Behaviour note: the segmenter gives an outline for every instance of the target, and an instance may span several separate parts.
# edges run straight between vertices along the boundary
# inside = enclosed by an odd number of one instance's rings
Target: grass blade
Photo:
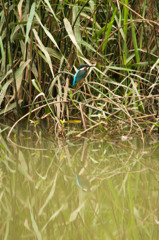
[[[71,40],[81,54],[83,55],[81,50],[75,38],[71,25],[69,21],[67,20],[69,19],[64,18],[63,22],[64,21],[65,28]]]
[[[44,54],[46,58],[46,60],[50,68],[50,70],[52,74],[53,78],[54,77],[53,68],[52,69],[52,64],[51,60],[50,55],[49,55],[47,50],[40,39],[36,30],[34,29],[33,28],[33,32],[35,36],[35,37],[39,44],[39,46],[41,50]]]
[[[32,25],[35,12],[35,5],[36,7],[35,3],[36,2],[34,2],[31,7],[30,13],[29,16],[27,23],[26,31],[25,44],[28,42],[29,33],[31,28],[31,24]]]

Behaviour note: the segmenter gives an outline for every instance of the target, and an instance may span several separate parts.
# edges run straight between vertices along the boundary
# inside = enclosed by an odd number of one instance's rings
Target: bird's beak
[[[88,71],[91,67],[95,67],[95,65],[89,65],[88,67],[87,65],[87,69]]]
[[[91,65],[88,67],[95,67],[95,65]]]

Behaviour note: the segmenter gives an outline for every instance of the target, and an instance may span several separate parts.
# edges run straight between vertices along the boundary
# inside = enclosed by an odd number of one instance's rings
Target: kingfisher
[[[88,71],[90,67],[94,67],[94,66],[86,64],[81,64],[83,65],[80,65],[77,71],[74,76],[73,81],[72,87],[73,86],[74,86],[76,82],[80,82],[81,81],[82,83],[87,75]]]

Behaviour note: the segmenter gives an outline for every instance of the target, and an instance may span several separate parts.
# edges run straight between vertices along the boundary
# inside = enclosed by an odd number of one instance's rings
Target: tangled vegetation
[[[141,124],[149,127],[150,133],[154,126],[159,126],[157,118],[159,111],[159,92],[158,88],[159,50],[159,2],[151,0],[130,1],[126,0],[104,0],[52,1],[47,0],[41,1],[31,1],[17,0],[7,1],[1,0],[2,4],[0,8],[0,52],[1,56],[0,63],[0,114],[2,118],[6,117],[19,121],[25,117],[34,121],[38,119],[52,118],[57,129],[61,132],[65,123],[82,119],[85,133],[88,129],[86,125],[86,119],[92,124],[90,128],[101,125],[106,126],[108,121],[112,120],[115,125],[125,124],[130,127],[130,132],[136,127],[141,130]],[[73,89],[72,84],[73,75],[81,63],[94,64],[95,67],[90,69],[88,76],[84,84]]]

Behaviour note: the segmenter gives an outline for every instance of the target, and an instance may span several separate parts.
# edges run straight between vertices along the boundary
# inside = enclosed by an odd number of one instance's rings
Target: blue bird
[[[92,66],[87,64],[83,64],[79,66],[78,70],[75,74],[73,79],[73,83],[72,86],[74,86],[76,82],[84,81],[84,79],[87,75],[88,71],[90,67],[94,67]]]
[[[89,191],[90,189],[90,183],[85,176],[77,175],[77,173],[75,173],[77,185],[84,191]]]

